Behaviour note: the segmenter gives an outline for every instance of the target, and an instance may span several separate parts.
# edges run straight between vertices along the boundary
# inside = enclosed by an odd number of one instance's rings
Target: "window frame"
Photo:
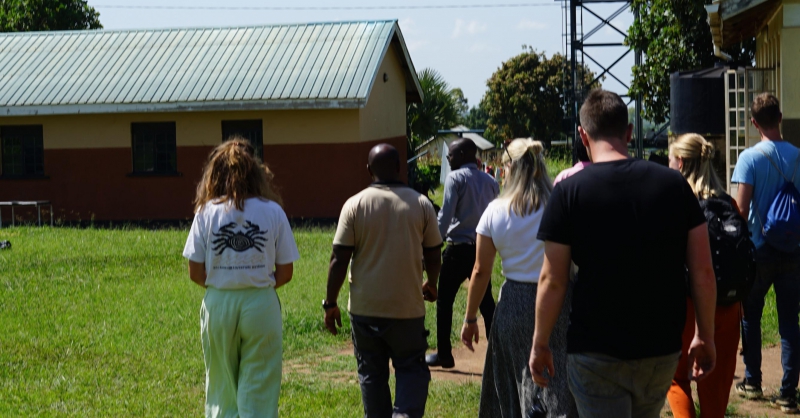
[[[160,121],[156,122],[131,122],[131,160],[132,166],[131,176],[179,176],[177,158],[176,121]],[[147,143],[141,143],[149,138],[151,149],[146,149]],[[167,154],[166,157],[159,154]],[[148,159],[146,154],[150,154]],[[140,158],[145,158],[144,162]]]
[[[26,179],[47,178],[44,167],[43,125],[39,124],[27,124],[23,125],[0,125],[0,178],[5,179]],[[22,141],[33,141],[34,145],[22,143],[17,145],[20,149],[18,151],[20,161],[8,161],[10,145],[6,142],[16,138],[8,138],[13,135],[10,131],[17,131],[16,136],[21,137]],[[20,172],[9,173],[9,166],[20,167]],[[31,170],[29,166],[33,166]]]
[[[249,141],[253,146],[256,154],[263,162],[263,119],[241,119],[237,120],[221,120],[222,142],[225,142],[229,137],[237,134],[242,136]],[[256,139],[252,138],[252,133],[256,133]]]

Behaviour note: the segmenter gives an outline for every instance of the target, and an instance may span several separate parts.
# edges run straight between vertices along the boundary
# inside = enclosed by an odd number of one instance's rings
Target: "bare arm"
[[[193,261],[189,261],[188,264],[189,277],[193,282],[202,287],[207,287],[205,283],[206,281],[206,272],[204,263],[198,263]]]
[[[749,216],[750,205],[752,200],[754,190],[753,185],[748,184],[744,183],[738,183],[738,189],[736,199],[735,199],[738,206],[741,214],[746,221]]]
[[[281,265],[275,264],[275,270],[274,275],[276,283],[274,288],[276,289],[284,285],[289,282],[292,278],[293,274],[293,263],[290,263]]]
[[[336,303],[340,291],[346,277],[347,271],[354,249],[352,248],[334,245],[329,266],[326,297],[326,302],[331,303]],[[337,326],[342,327],[340,310],[338,306],[330,308],[325,311],[325,326],[334,335],[338,334]]]
[[[491,237],[478,234],[477,239],[476,259],[469,285],[469,290],[467,299],[467,308],[465,316],[465,322],[462,327],[461,338],[463,344],[473,352],[472,342],[478,343],[479,339],[479,329],[477,323],[467,323],[467,320],[471,321],[476,319],[477,313],[480,303],[488,289],[489,284],[491,280],[491,275],[496,253],[496,248]]]
[[[441,250],[441,246],[429,248],[423,248],[423,257],[427,279],[423,286],[423,293],[424,299],[430,302],[434,302],[438,297],[437,285],[442,263]]]
[[[696,329],[695,336],[689,351],[689,364],[694,364],[693,378],[699,380],[703,378],[714,369],[716,358],[716,352],[714,342],[714,321],[717,295],[716,286],[716,279],[712,264],[707,224],[703,223],[689,231],[687,246],[686,262],[689,272],[690,292],[695,309],[696,321]]]
[[[568,287],[571,258],[571,246],[549,241],[545,241],[545,257],[538,283],[538,291],[535,312],[535,328],[532,349],[529,364],[534,382],[543,387],[547,387],[548,381],[544,374],[546,369],[551,377],[555,376],[552,354],[549,345],[549,339],[561,311]]]

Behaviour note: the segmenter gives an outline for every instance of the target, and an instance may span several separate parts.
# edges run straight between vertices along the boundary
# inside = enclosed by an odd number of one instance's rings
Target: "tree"
[[[468,112],[461,122],[465,126],[471,129],[486,129],[488,124],[488,112],[486,109],[486,105],[483,99],[478,106],[474,106],[470,108]]]
[[[568,69],[569,62],[562,54],[554,54],[550,59],[531,48],[524,46],[525,52],[506,61],[491,77],[487,82],[488,90],[481,103],[488,115],[486,138],[498,143],[504,140],[519,137],[532,137],[543,142],[548,148],[552,139],[560,137],[564,115],[564,85],[571,85],[571,73]],[[600,87],[598,82],[592,83],[595,75],[586,67],[580,64],[579,72],[587,88]]]
[[[99,13],[84,0],[1,0],[0,5],[0,32],[11,32],[65,30],[102,29],[99,19]]]
[[[469,107],[468,100],[465,96],[461,88],[453,88],[451,91],[451,95],[453,98],[457,113],[458,117],[457,123],[461,123],[467,116],[469,111]]]
[[[710,4],[712,0],[634,0],[631,7],[640,11],[639,16],[629,28],[627,44],[642,51],[644,59],[641,66],[634,66],[630,95],[641,94],[643,99],[643,117],[659,124],[665,122],[669,114],[670,96],[669,75],[676,71],[685,71],[711,67],[718,59],[714,55],[711,35],[704,4]],[[749,38],[740,44],[725,50],[737,62],[749,65],[753,62],[755,48],[755,38]]]
[[[407,108],[407,121],[412,142],[415,145],[437,134],[439,130],[448,129],[454,126],[458,120],[458,114],[459,104],[456,103],[455,96],[444,78],[435,70],[427,68],[418,73],[419,80],[424,96],[424,103],[410,103]]]

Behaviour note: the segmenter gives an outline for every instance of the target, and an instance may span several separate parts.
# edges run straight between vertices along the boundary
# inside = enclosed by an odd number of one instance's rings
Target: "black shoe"
[[[763,392],[760,384],[753,384],[745,379],[741,382],[736,384],[735,387],[736,392],[741,396],[748,399],[758,399],[763,396]]]
[[[454,359],[452,356],[445,357],[441,356],[437,353],[433,353],[426,356],[425,360],[428,366],[433,367],[441,367],[445,369],[453,368],[455,366]]]
[[[787,397],[779,396],[771,399],[771,403],[772,405],[780,408],[782,412],[789,413],[794,413],[798,412],[796,397]]]

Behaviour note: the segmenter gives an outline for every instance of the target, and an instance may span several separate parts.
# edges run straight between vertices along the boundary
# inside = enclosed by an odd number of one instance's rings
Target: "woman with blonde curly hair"
[[[704,418],[724,418],[727,406],[730,390],[734,377],[739,340],[740,307],[741,303],[723,304],[718,300],[715,316],[714,342],[716,346],[717,364],[713,373],[697,384],[700,409]],[[746,230],[746,221],[738,214],[739,210],[733,198],[727,194],[712,164],[714,149],[713,145],[698,134],[684,134],[675,139],[669,146],[669,167],[679,171],[685,177],[708,216],[711,201],[719,202],[713,207],[725,206]],[[689,300],[682,342],[682,354],[668,394],[668,399],[674,416],[680,418],[694,418],[696,414],[690,383],[690,361],[688,357],[689,348],[695,333],[695,321],[694,304]],[[734,224],[725,223],[726,228]],[[749,232],[745,231],[745,236],[749,238]],[[720,262],[715,260],[715,265]]]
[[[541,392],[535,387],[528,366],[535,321],[534,317],[538,278],[544,259],[544,243],[536,237],[545,207],[553,187],[547,173],[541,142],[526,138],[516,139],[509,144],[503,157],[505,176],[503,192],[484,211],[477,228],[477,256],[469,286],[467,310],[461,337],[464,344],[471,350],[479,338],[476,317],[479,305],[488,287],[496,253],[500,254],[505,280],[498,301],[488,342],[486,361],[483,376],[479,417],[528,417],[536,398],[545,403],[549,417],[577,417],[577,410],[566,381],[566,339],[568,308],[563,311],[551,341],[558,372],[548,387]]]
[[[189,261],[190,279],[206,289],[201,308],[201,337],[206,370],[206,416],[210,418],[236,416],[261,417],[277,417],[282,367],[282,328],[280,304],[275,289],[291,281],[294,263],[299,255],[288,220],[281,206],[282,202],[271,183],[272,175],[255,155],[253,147],[247,140],[237,137],[223,143],[211,152],[198,187],[195,202],[195,217],[183,253]]]

